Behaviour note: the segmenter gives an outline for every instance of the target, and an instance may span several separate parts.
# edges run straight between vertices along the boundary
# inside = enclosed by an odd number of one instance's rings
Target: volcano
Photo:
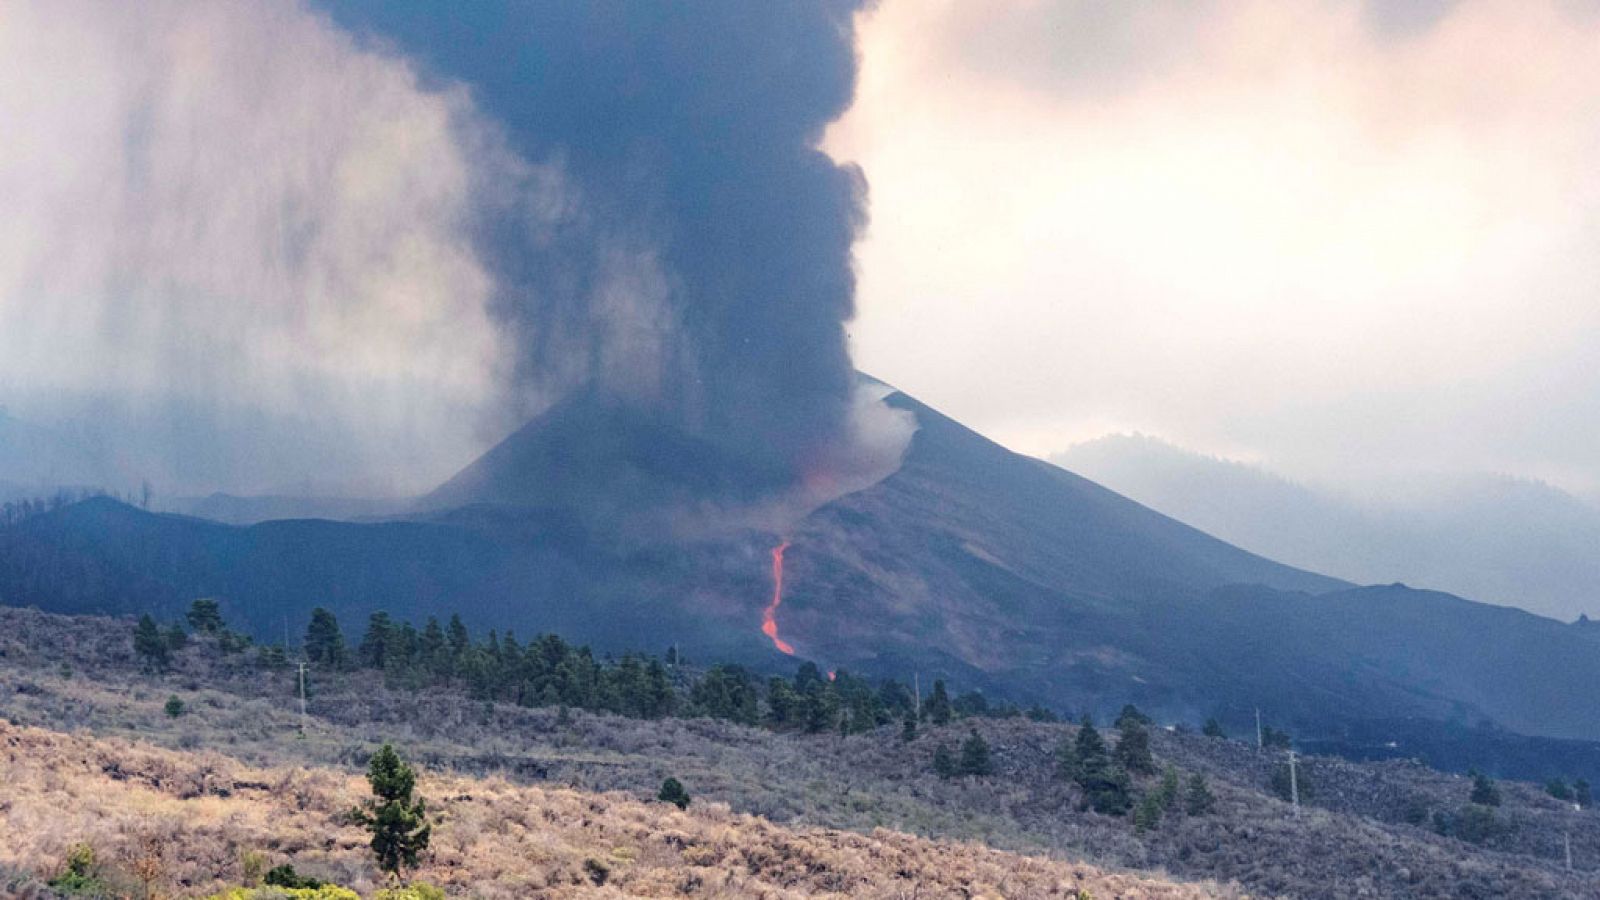
[[[1256,707],[1310,735],[1375,720],[1486,722],[1531,735],[1600,740],[1600,709],[1581,701],[1600,678],[1600,647],[1589,631],[1522,612],[1398,585],[1362,587],[1276,563],[1227,544],[1053,465],[1010,452],[900,392],[884,401],[914,417],[918,427],[898,472],[772,529],[730,514],[770,496],[783,477],[637,410],[584,394],[551,408],[391,522],[272,521],[244,527],[137,510],[106,500],[84,502],[0,528],[0,599],[54,611],[177,614],[196,596],[220,596],[230,620],[268,636],[324,605],[354,630],[377,608],[413,620],[459,612],[473,629],[553,630],[603,651],[680,649],[693,659],[731,661],[774,670],[793,665],[782,649],[831,669],[980,688],[994,696],[1061,709],[1113,710],[1127,701],[1174,718],[1248,722]],[[676,528],[688,510],[697,526],[727,516],[721,528]]]
[[[587,391],[562,401],[514,433],[418,502],[418,509],[427,513],[483,507],[504,513],[544,511],[566,514],[594,529],[642,534],[667,529],[695,514],[746,509],[783,490],[789,474],[770,463],[729,451],[713,441],[687,433],[652,411]]]

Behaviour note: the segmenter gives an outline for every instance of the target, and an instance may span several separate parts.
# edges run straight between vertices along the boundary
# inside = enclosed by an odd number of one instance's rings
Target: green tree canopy
[[[934,681],[932,692],[927,702],[924,706],[925,714],[931,723],[935,725],[946,725],[951,721],[953,713],[953,707],[943,679]]]
[[[211,598],[200,598],[194,600],[185,616],[191,628],[198,633],[214,634],[223,631],[225,626],[218,601]]]
[[[135,652],[144,662],[147,667],[159,669],[167,666],[169,659],[169,644],[154,620],[149,614],[141,615],[134,632],[133,641]]]
[[[304,647],[306,656],[309,661],[334,668],[341,668],[347,663],[347,651],[345,642],[337,620],[333,613],[323,607],[317,607],[312,612],[305,636]]]
[[[682,784],[676,778],[668,777],[664,781],[658,794],[657,799],[662,802],[674,804],[680,809],[686,809],[691,802],[690,796]]]
[[[962,744],[958,768],[959,774],[966,776],[988,776],[993,771],[989,745],[974,728]]]
[[[398,879],[405,868],[415,868],[420,853],[427,849],[431,836],[431,825],[427,820],[426,800],[414,796],[416,774],[412,767],[403,760],[390,744],[386,744],[370,759],[367,777],[373,796],[354,815],[372,834],[370,845],[381,869]]]

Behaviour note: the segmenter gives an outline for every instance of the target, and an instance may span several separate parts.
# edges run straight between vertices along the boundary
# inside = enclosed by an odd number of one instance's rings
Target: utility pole
[[[300,716],[299,730],[302,738],[306,732],[307,706],[306,683],[306,663],[302,660],[298,665]]]
[[[917,721],[921,722],[920,709],[920,671],[914,671],[914,713]]]
[[[1570,831],[1564,833],[1565,868],[1569,873],[1573,870],[1572,851],[1570,839]]]
[[[1256,706],[1255,710],[1256,728],[1256,732],[1258,751],[1263,748],[1263,733],[1260,709]]]
[[[1291,748],[1288,752],[1288,756],[1290,776],[1291,798],[1294,816],[1299,819],[1300,813],[1300,807],[1298,790],[1296,756],[1294,751]]]

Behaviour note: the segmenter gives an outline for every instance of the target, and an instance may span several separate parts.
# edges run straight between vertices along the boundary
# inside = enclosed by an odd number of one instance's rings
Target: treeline
[[[439,687],[462,688],[476,699],[536,707],[567,707],[649,720],[673,716],[714,718],[784,731],[858,733],[897,723],[914,731],[917,721],[941,726],[962,717],[1028,717],[1038,721],[1056,721],[1056,714],[1038,705],[1026,710],[1009,704],[991,705],[980,691],[951,695],[941,679],[920,702],[909,685],[894,679],[872,681],[843,670],[825,673],[813,662],[802,662],[793,676],[762,679],[741,665],[716,664],[703,671],[689,669],[673,648],[660,657],[633,653],[616,658],[599,658],[586,646],[574,646],[555,634],[541,634],[524,643],[510,630],[476,639],[457,614],[442,625],[432,616],[420,628],[381,612],[371,614],[359,638],[351,641],[333,613],[320,607],[312,612],[301,649],[317,680],[359,670],[379,671],[390,688],[410,692]],[[136,626],[133,645],[141,658],[152,668],[166,667],[172,653],[186,644],[188,636],[178,622],[163,628],[147,615]],[[250,647],[249,639],[227,628],[215,600],[195,600],[185,619],[193,632],[211,635],[223,653],[243,652]],[[257,664],[269,669],[290,666],[288,648],[265,644],[255,648]]]

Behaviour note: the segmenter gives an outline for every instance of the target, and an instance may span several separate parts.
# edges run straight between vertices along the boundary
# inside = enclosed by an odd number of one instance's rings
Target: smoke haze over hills
[[[1149,436],[1116,435],[1081,444],[1053,457],[1053,461],[1169,515],[1270,558],[1362,583],[1401,583],[1448,591],[1476,600],[1514,606],[1564,620],[1600,615],[1600,566],[1593,550],[1600,545],[1600,508],[1546,484],[1500,476],[1461,477],[1390,485],[1381,493],[1363,494],[1296,483],[1263,467],[1197,454]]]

